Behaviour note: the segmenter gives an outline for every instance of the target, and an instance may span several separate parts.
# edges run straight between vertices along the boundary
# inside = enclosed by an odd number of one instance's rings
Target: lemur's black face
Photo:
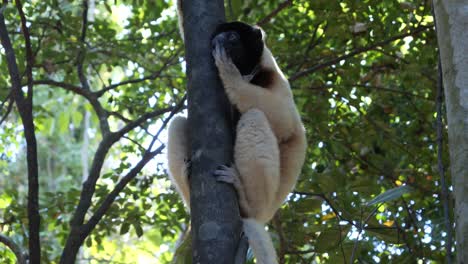
[[[261,56],[263,52],[264,43],[263,42],[261,29],[241,22],[232,22],[220,24],[214,33],[212,40],[212,44],[213,48],[220,46],[225,49],[226,53],[232,60],[243,76],[244,75],[251,74],[255,67],[259,64]]]

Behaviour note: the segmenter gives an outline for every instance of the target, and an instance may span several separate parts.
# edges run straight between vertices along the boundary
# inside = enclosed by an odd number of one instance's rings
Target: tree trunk
[[[456,241],[457,263],[465,263],[468,258],[468,218],[468,113],[468,12],[468,5],[465,0],[434,0],[434,8],[436,19],[438,40],[443,73],[443,81],[446,98],[449,144],[452,181],[454,189],[455,205]]]
[[[231,186],[217,182],[213,176],[213,172],[219,164],[231,164],[232,160],[233,131],[230,116],[230,104],[225,94],[211,54],[211,39],[212,33],[218,24],[224,21],[224,4],[222,0],[207,1],[203,0],[183,0],[183,10],[185,34],[188,87],[188,116],[190,128],[191,154],[191,210],[193,237],[193,263],[214,264],[224,263],[229,264],[233,263],[241,231],[241,225],[236,195],[235,191]]]

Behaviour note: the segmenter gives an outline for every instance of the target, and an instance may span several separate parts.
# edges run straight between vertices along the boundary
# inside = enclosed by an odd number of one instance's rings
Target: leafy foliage
[[[267,43],[291,83],[297,104],[306,126],[309,145],[306,162],[299,183],[270,227],[283,263],[375,263],[413,263],[417,260],[441,262],[446,254],[439,176],[436,165],[435,97],[437,60],[436,43],[429,1],[324,1],[314,1],[232,0],[227,7],[228,18],[260,24],[268,34]],[[34,87],[34,117],[39,145],[41,236],[43,247],[43,263],[57,263],[70,232],[70,223],[81,195],[82,183],[105,136],[96,103],[100,103],[107,114],[110,131],[115,132],[138,118],[180,102],[185,92],[183,45],[179,36],[174,9],[169,1],[96,1],[94,8],[88,7],[86,30],[83,35],[83,3],[79,1],[46,1],[24,2],[24,9],[30,28],[35,60],[33,67]],[[188,217],[180,200],[167,181],[163,158],[159,155],[123,188],[85,242],[84,250],[79,257],[94,263],[110,262],[115,263],[169,263],[177,238],[188,225]],[[26,249],[27,233],[25,143],[16,108],[9,114],[11,80],[7,74],[1,74],[0,82],[1,117],[7,116],[0,126],[0,230]],[[169,112],[153,115],[130,130],[114,144],[107,154],[86,220],[90,219],[125,175],[140,161],[157,131],[168,120]],[[4,12],[20,71],[24,73],[26,62],[23,35],[18,27],[19,19],[15,7],[9,3]],[[0,243],[0,263],[13,263],[14,255]],[[84,71],[91,93],[83,93],[84,85],[78,73],[79,66]],[[8,73],[4,49],[0,48],[0,72]]]

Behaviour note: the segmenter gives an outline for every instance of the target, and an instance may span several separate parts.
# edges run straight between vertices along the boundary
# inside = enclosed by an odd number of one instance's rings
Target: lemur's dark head
[[[254,69],[259,63],[264,49],[263,34],[261,29],[242,22],[232,22],[228,23],[224,23],[218,26],[213,35],[212,42],[212,47],[214,48],[219,45],[223,47],[228,55],[239,70],[242,75],[246,75],[251,74]]]

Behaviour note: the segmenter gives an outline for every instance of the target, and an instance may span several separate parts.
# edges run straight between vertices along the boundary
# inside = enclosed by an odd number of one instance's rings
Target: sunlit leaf
[[[377,196],[373,199],[371,201],[367,202],[367,206],[371,206],[376,204],[383,203],[399,198],[405,194],[411,192],[412,188],[406,185],[402,186],[387,190],[387,191]]]

